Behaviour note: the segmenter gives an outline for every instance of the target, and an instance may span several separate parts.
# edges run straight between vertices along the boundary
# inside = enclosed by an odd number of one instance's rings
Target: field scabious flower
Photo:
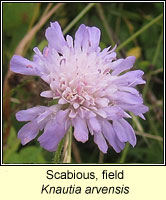
[[[17,121],[27,121],[28,123],[21,128],[18,134],[18,137],[24,145],[29,142],[37,136],[40,130],[44,129],[44,133],[37,139],[42,147],[49,151],[56,151],[58,144],[65,134],[70,126],[74,126],[74,136],[76,140],[85,143],[88,139],[89,133],[94,136],[94,141],[102,152],[106,154],[109,143],[117,153],[125,147],[125,143],[128,142],[134,147],[136,143],[136,137],[133,128],[124,118],[132,118],[127,112],[132,112],[144,119],[143,114],[149,110],[143,103],[142,97],[134,87],[139,84],[146,84],[142,78],[143,72],[139,70],[130,71],[125,73],[124,72],[132,68],[135,61],[135,56],[130,56],[124,59],[117,59],[115,51],[116,47],[112,49],[108,48],[101,50],[99,46],[100,36],[100,31],[98,28],[81,25],[76,32],[74,41],[71,36],[67,35],[65,39],[62,33],[61,28],[58,22],[54,22],[46,31],[46,37],[48,41],[48,46],[41,53],[37,47],[34,48],[35,55],[32,62],[18,55],[14,55],[11,60],[10,69],[14,72],[22,74],[39,76],[50,86],[50,90],[44,91],[40,94],[42,97],[55,99],[59,100],[57,104],[49,107],[45,106],[39,106],[25,110],[19,111],[16,115]]]

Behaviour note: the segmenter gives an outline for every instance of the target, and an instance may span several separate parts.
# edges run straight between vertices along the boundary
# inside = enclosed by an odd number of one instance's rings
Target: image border
[[[2,76],[3,72],[2,68],[3,60],[3,22],[3,3],[32,3],[30,2],[37,3],[43,3],[47,2],[48,3],[49,1],[1,1],[1,161],[0,166],[44,166],[166,166],[165,161],[165,113],[165,68],[165,24],[165,1],[132,1],[132,3],[135,2],[159,2],[164,4],[163,9],[163,70],[164,78],[163,97],[163,163],[159,164],[143,164],[145,163],[137,164],[93,164],[49,164],[4,164],[3,161],[3,114],[3,81]],[[89,3],[94,2],[100,2],[104,3],[106,1],[81,1],[77,2],[73,1],[73,2],[78,3],[85,2]],[[72,1],[50,1],[53,2],[59,3],[58,2],[68,2],[72,3]],[[114,2],[130,2],[128,1],[110,1],[111,3]],[[109,1],[106,2],[109,3]]]

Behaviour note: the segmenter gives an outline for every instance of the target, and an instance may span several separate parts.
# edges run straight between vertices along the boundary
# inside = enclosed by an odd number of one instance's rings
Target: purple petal
[[[108,146],[103,135],[101,134],[103,133],[97,132],[99,133],[94,132],[94,141],[98,146],[101,152],[102,150],[103,153],[107,153],[108,147]]]
[[[128,58],[122,60],[122,59],[119,60],[112,63],[112,68],[114,71],[110,74],[114,75],[118,75],[122,72],[132,68],[136,58],[134,56],[131,56],[127,57]]]
[[[22,110],[16,113],[16,119],[19,121],[31,121],[43,112],[45,111],[46,107],[44,106],[39,106],[31,108],[30,108],[26,110]]]
[[[59,110],[56,115],[57,123],[60,124],[63,122],[64,124],[66,120],[67,120],[68,116],[70,110],[68,109],[64,110]]]
[[[119,87],[120,91],[123,91],[131,93],[138,96],[139,94],[139,92],[134,88],[132,87],[123,86]]]
[[[96,114],[92,111],[86,108],[86,110],[84,107],[80,107],[78,110],[79,117],[80,116],[83,118],[89,119],[90,118],[96,117]]]
[[[110,45],[109,47],[105,48],[101,51],[99,55],[100,57],[100,58],[104,59],[109,53],[109,51],[111,47]]]
[[[39,131],[39,129],[37,125],[36,121],[31,121],[33,122],[30,122],[26,124],[20,129],[18,133],[18,137],[21,141],[22,145],[24,145],[31,141],[32,140],[36,137]]]
[[[54,48],[59,52],[61,53],[63,52],[62,48],[63,50],[63,46],[67,46],[67,44],[65,40],[60,26],[58,22],[53,22],[55,23],[50,23],[51,25],[51,27],[47,28],[46,33],[47,34],[45,34],[48,41],[49,47]]]
[[[72,108],[69,114],[69,118],[73,118],[72,119],[76,117],[77,116],[77,112],[73,109]]]
[[[39,47],[34,47],[33,50],[40,59],[44,58],[43,57],[42,53],[41,52],[38,48]]]
[[[106,113],[103,109],[99,109],[95,111],[95,113],[104,118],[107,118],[107,114]]]
[[[58,145],[61,140],[64,136],[66,132],[64,124],[66,123],[64,122],[60,123],[62,124],[57,123],[57,120],[55,119],[53,119],[49,121],[46,126],[44,132],[38,139],[38,142],[39,140],[41,146],[45,149],[52,152],[52,151],[56,151]]]
[[[117,153],[121,152],[121,150],[123,150],[125,146],[125,143],[120,141],[117,136],[111,124],[111,122],[110,124],[107,120],[103,120],[102,126],[102,130],[105,137],[109,143],[114,149]]]
[[[84,24],[80,25],[80,26],[75,34],[75,38],[74,43],[75,47],[77,50],[81,50],[81,47],[83,47],[87,46],[88,38],[89,38],[88,35],[87,29],[85,25]]]
[[[108,106],[109,100],[108,98],[97,98],[95,99],[95,103],[97,103],[100,107],[104,107]]]
[[[48,98],[53,98],[53,92],[50,90],[46,91],[44,91],[40,93],[40,96]]]
[[[47,47],[44,47],[43,51],[43,55],[46,59],[48,56],[49,54],[50,56],[50,49],[46,46]],[[52,51],[51,50],[51,52],[52,52]]]
[[[142,104],[143,102],[143,100],[141,96],[136,95],[126,92],[116,92],[116,93],[111,95],[111,100],[113,100],[121,103],[122,101],[122,103],[135,104]]]
[[[136,138],[135,133],[133,129],[129,123],[125,120],[123,119],[119,119],[121,120],[113,121],[113,127],[118,137],[121,142],[127,142],[127,141],[134,147],[136,143]]]
[[[143,114],[139,114],[138,116],[144,120],[146,120]]]
[[[113,127],[118,137],[121,142],[127,142],[128,141],[128,137],[126,133],[125,126],[124,128],[118,120],[114,120],[113,123]]]
[[[73,48],[73,38],[69,35],[67,35],[66,38],[67,43],[69,47],[69,48]]]
[[[90,126],[90,130],[92,130],[98,133],[99,132],[101,132],[101,126],[99,122],[96,118],[97,117],[93,117],[93,118],[88,119],[88,123],[89,121],[88,126]]]
[[[109,120],[115,120],[120,119],[125,116],[123,109],[122,109],[118,106],[111,106],[109,107],[108,107],[104,109],[106,113]]]
[[[128,84],[132,87],[134,87],[139,84],[145,84],[146,83],[142,78],[142,77],[144,73],[143,71],[139,70],[134,70],[136,71],[131,71],[126,73],[124,76],[124,78],[127,78],[127,81],[130,81],[130,84]]]
[[[142,104],[133,105],[129,104],[125,104],[123,103],[118,105],[125,110],[133,112],[135,115],[140,115],[140,114],[148,112],[149,108],[146,106]]]
[[[69,114],[70,110],[68,109],[64,110],[59,110],[56,115],[57,123],[59,124],[64,123],[65,131],[67,131],[71,124],[71,121],[68,116],[69,116]]]
[[[122,126],[126,128],[126,132],[128,135],[128,140],[130,144],[134,147],[136,144],[136,136],[134,131],[132,127],[126,120],[122,119],[121,118],[120,122],[122,125]]]
[[[87,27],[87,28],[89,34],[89,38],[90,46],[96,50],[98,48],[100,39],[100,30],[98,28],[94,27]]]
[[[40,123],[48,117],[52,112],[51,110],[46,110],[45,112],[41,113],[37,119],[37,123]]]
[[[25,75],[32,75],[39,76],[41,75],[37,72],[36,68],[37,70],[35,63],[30,61],[26,59],[21,56],[17,55],[14,55],[11,60],[10,63],[10,70],[17,73]]]
[[[68,103],[64,98],[60,98],[58,102],[58,104],[63,104],[61,105],[66,104]]]
[[[80,141],[84,143],[85,142],[88,140],[88,132],[87,125],[85,119],[81,118],[77,116],[74,120],[73,118],[74,133],[74,135],[77,141]]]
[[[50,87],[51,87],[50,81],[51,83],[51,80],[50,75],[45,75],[47,74],[43,75],[42,74],[41,79],[42,79],[49,84],[50,84]]]
[[[115,78],[115,79],[111,81],[113,84],[117,84],[119,86],[127,86],[134,87],[139,84],[143,84],[147,83],[142,79],[142,74],[143,76],[144,72],[140,70],[133,70],[135,71],[131,71],[124,74]]]
[[[106,63],[108,63],[108,67],[109,66],[108,68],[109,70],[108,73],[111,69],[110,61],[111,62],[116,59],[116,52],[113,52],[111,53],[106,56],[105,56],[104,60],[105,58]]]
[[[33,59],[34,63],[39,67],[37,68],[36,69],[37,73],[41,75],[40,76],[46,75],[50,74],[49,69],[48,65],[47,67],[46,64],[46,60],[44,56],[45,56],[45,51],[47,50],[44,50],[49,48],[47,47],[45,47],[43,51],[44,52],[42,56],[42,54],[38,48],[36,47],[32,50],[34,50],[35,54],[33,57]]]

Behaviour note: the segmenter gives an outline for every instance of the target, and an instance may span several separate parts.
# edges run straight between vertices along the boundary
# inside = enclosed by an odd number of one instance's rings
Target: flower
[[[116,59],[115,46],[112,50],[110,47],[101,50],[99,46],[100,36],[100,30],[95,27],[89,27],[82,24],[78,29],[75,35],[75,39],[68,35],[65,40],[58,22],[54,22],[46,31],[46,37],[48,41],[48,47],[44,47],[43,54],[36,46],[34,49],[35,54],[32,62],[18,55],[13,56],[10,63],[10,69],[14,72],[22,74],[39,76],[50,86],[50,90],[44,91],[40,94],[42,97],[55,99],[59,100],[57,104],[49,107],[43,106],[39,106],[25,110],[19,111],[16,115],[17,121],[30,121],[22,127],[18,133],[18,137],[24,145],[36,137],[39,131],[44,129],[44,133],[37,139],[42,147],[49,151],[56,151],[58,144],[65,134],[70,126],[74,126],[74,136],[76,140],[85,143],[88,139],[89,133],[94,136],[94,141],[102,152],[106,154],[108,147],[108,143],[113,147],[116,152],[120,152],[125,147],[125,143],[128,142],[134,147],[136,143],[136,137],[132,126],[127,122],[125,118],[132,118],[127,112],[131,112],[144,119],[143,114],[149,110],[143,103],[142,97],[134,87],[139,84],[146,84],[142,78],[143,72],[139,70],[130,71],[125,73],[124,72],[132,68],[135,61],[135,56],[130,56],[124,59]]]

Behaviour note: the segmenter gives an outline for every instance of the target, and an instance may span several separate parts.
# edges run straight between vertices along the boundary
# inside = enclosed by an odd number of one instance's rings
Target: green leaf
[[[42,149],[39,147],[29,146],[31,147],[26,147],[21,150],[19,154],[20,155],[21,163],[45,163],[45,160],[41,153],[42,153]]]
[[[4,3],[3,6],[3,24],[4,38],[3,36],[4,44],[4,49],[5,47],[8,51],[13,53],[14,50],[18,44],[27,32],[28,30],[29,25],[34,13],[36,6],[36,4],[34,3]]]
[[[54,105],[58,103],[59,99],[55,99],[53,100],[48,102],[49,107],[50,106]]]
[[[17,138],[16,135],[16,131],[13,126],[12,126],[10,130],[10,131],[7,143],[6,149],[4,150],[4,154],[3,161],[4,163],[8,163],[7,162],[9,158],[13,153],[17,151],[20,144],[20,142]]]
[[[28,147],[23,147],[21,151],[18,153],[15,152],[11,154],[7,161],[5,162],[8,163],[15,163],[13,164],[18,163],[25,164],[32,163],[30,164],[41,163],[46,163],[46,162],[43,155],[42,154],[42,149],[40,147],[30,146]]]
[[[20,26],[24,25],[28,25],[33,15],[34,10],[35,8],[35,4],[33,3],[4,3],[3,6],[3,25],[4,31],[8,33],[8,35],[12,35],[14,30],[19,27]],[[19,33],[20,29],[19,30],[17,29],[18,34]]]
[[[144,70],[144,71],[148,69],[149,69],[150,63],[150,61],[141,61],[140,63],[139,61],[138,68],[143,70]]]

